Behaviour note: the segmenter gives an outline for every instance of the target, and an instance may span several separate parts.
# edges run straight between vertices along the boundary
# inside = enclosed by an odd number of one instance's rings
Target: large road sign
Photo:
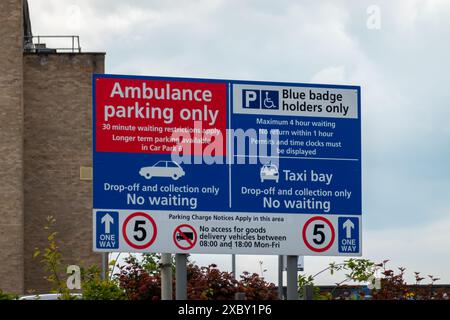
[[[284,255],[361,255],[361,129],[360,86],[346,86],[202,79],[147,77],[113,75],[94,75],[93,139],[94,181],[94,251],[105,251],[195,253],[275,254]]]

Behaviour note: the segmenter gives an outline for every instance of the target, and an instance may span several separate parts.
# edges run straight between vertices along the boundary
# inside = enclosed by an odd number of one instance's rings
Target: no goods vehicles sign
[[[197,233],[195,228],[190,225],[186,224],[184,224],[175,228],[173,235],[173,242],[179,249],[184,250],[188,250],[193,249],[197,241]]]
[[[147,77],[112,75],[94,75],[94,84],[94,155],[94,251],[265,254],[296,255],[361,255],[361,132],[360,87],[226,80]]]

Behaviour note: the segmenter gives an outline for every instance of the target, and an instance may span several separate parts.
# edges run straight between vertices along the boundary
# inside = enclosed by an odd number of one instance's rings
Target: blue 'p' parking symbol
[[[248,109],[259,109],[261,104],[260,95],[260,90],[242,90],[242,101],[243,108]]]

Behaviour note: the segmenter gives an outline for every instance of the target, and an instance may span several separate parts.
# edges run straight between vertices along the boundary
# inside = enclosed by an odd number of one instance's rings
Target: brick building
[[[92,252],[92,186],[91,181],[80,179],[80,167],[92,167],[92,73],[104,73],[104,53],[82,53],[78,47],[68,46],[67,50],[52,49],[36,43],[37,38],[32,37],[27,0],[1,0],[0,6],[0,187],[0,290],[22,294],[32,289],[37,293],[48,292],[50,284],[45,280],[41,263],[32,257],[34,248],[46,246],[48,232],[43,229],[47,215],[55,216],[59,244],[66,264],[83,264],[100,263],[101,256]]]

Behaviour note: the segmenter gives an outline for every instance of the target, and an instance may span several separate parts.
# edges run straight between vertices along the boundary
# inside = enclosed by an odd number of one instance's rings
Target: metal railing
[[[35,36],[24,36],[24,52],[60,52],[77,53],[81,53],[81,48],[80,43],[79,36],[75,35],[47,35],[45,36],[39,35]],[[63,39],[61,40],[67,39],[67,45],[61,46],[59,44],[62,41],[58,41],[58,47],[47,47],[47,43],[43,42],[48,39]]]

